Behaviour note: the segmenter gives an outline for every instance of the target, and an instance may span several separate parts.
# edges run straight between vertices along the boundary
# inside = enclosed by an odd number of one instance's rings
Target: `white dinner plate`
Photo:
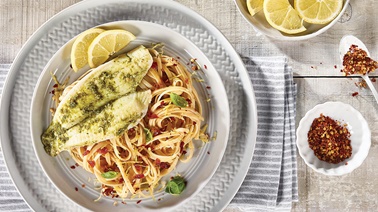
[[[35,211],[81,211],[85,210],[70,200],[57,189],[47,176],[38,161],[32,142],[30,128],[30,114],[32,97],[40,75],[56,52],[74,37],[86,29],[110,22],[124,20],[139,20],[162,25],[180,34],[195,44],[210,62],[220,76],[226,90],[230,114],[230,125],[227,146],[222,159],[216,171],[200,192],[192,196],[190,200],[181,205],[173,211],[222,211],[232,199],[241,185],[248,170],[253,155],[257,130],[257,115],[255,98],[253,88],[242,60],[223,34],[208,21],[192,10],[174,1],[168,0],[153,1],[149,0],[92,0],[82,1],[62,11],[43,24],[26,42],[13,62],[4,85],[0,107],[0,135],[2,151],[9,172],[17,188],[29,206]],[[62,183],[61,187],[74,190],[71,184]],[[69,169],[61,177],[63,183],[68,178]],[[210,153],[210,158],[220,159]],[[223,100],[222,107],[227,103]],[[58,168],[63,164],[57,163]],[[79,191],[74,194],[79,196]]]
[[[120,21],[97,26],[104,29],[122,29],[132,32],[136,37],[122,52],[126,52],[140,45],[148,47],[157,43],[163,43],[164,54],[176,58],[193,73],[190,67],[190,59],[195,57],[198,65],[203,68],[193,74],[193,83],[198,93],[201,104],[203,108],[204,124],[208,124],[208,132],[210,136],[217,134],[216,139],[204,145],[201,141],[195,142],[195,153],[192,159],[187,163],[179,163],[172,173],[161,179],[166,182],[177,173],[184,177],[187,182],[187,186],[183,193],[177,196],[168,195],[164,191],[156,192],[153,198],[136,198],[123,200],[119,198],[103,197],[98,202],[93,201],[99,197],[100,192],[93,183],[95,177],[80,167],[73,169],[69,167],[75,166],[75,162],[67,152],[60,153],[57,157],[52,157],[46,153],[41,141],[41,136],[51,122],[51,115],[49,108],[54,107],[54,103],[51,99],[54,82],[51,75],[52,70],[57,70],[53,73],[61,83],[69,76],[70,84],[87,71],[87,67],[75,73],[70,66],[70,56],[71,48],[75,38],[72,39],[56,52],[44,69],[37,83],[33,96],[30,114],[31,120],[30,129],[36,154],[45,173],[56,187],[66,196],[78,204],[90,210],[110,211],[148,211],[152,210],[157,211],[172,210],[187,201],[204,187],[216,170],[221,160],[227,145],[230,123],[227,95],[221,79],[212,64],[202,52],[190,41],[175,31],[157,24],[141,21]],[[118,202],[121,206],[114,208],[114,202]],[[196,80],[199,76],[204,82]],[[122,201],[127,204],[122,205]]]

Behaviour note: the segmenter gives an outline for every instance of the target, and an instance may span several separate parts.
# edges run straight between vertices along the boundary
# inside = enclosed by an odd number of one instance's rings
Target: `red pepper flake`
[[[320,114],[320,117],[316,118],[313,122],[308,133],[308,137],[309,147],[313,150],[315,155],[318,159],[330,163],[337,164],[352,156],[352,149],[350,137],[350,133],[345,125],[340,125],[340,123],[327,116]]]
[[[189,83],[189,79],[187,77],[185,80],[186,85],[187,84]]]
[[[161,130],[157,127],[151,127],[150,130],[153,136],[156,136],[161,134]]]
[[[209,150],[208,152],[207,150],[207,154],[210,154]]]
[[[89,150],[85,150],[83,153],[83,156],[85,156],[89,154],[91,152]]]
[[[180,144],[180,153],[183,153],[184,147],[184,145],[185,143],[181,141]]]
[[[136,174],[134,177],[134,179],[143,179],[145,177],[144,174]]]
[[[88,161],[88,164],[92,167],[96,166],[95,165],[95,162],[93,161]]]
[[[108,154],[108,150],[106,147],[99,149],[96,151],[102,155],[106,154],[107,152]]]
[[[78,191],[78,189],[79,188],[75,187],[75,191]]]
[[[323,64],[321,61],[320,64]]]
[[[147,115],[149,119],[152,119],[159,118],[157,114],[155,114],[150,111],[149,111]]]
[[[174,63],[173,66],[177,66],[179,64]]]
[[[158,201],[161,201],[161,198],[159,198]]]
[[[184,150],[182,153],[184,155],[188,152]]]
[[[113,188],[107,187],[105,187],[105,190],[104,188],[102,192],[104,196],[111,196],[113,192]]]
[[[208,66],[204,65],[204,68],[207,69],[207,67]]]
[[[159,158],[158,157],[155,161],[155,164],[158,166],[160,166],[161,162]]]
[[[136,204],[138,204],[143,200],[138,200]]]
[[[373,82],[376,82],[376,78],[371,78],[372,83]]]
[[[126,205],[126,202],[122,201],[121,203]]]
[[[210,86],[206,86],[207,89],[211,89],[211,87]]]
[[[312,69],[315,67],[311,66]]]
[[[74,169],[77,168],[73,165],[69,167],[72,169]]]
[[[80,165],[77,163],[75,163],[75,166],[78,167]]]
[[[360,93],[356,92],[353,92],[355,93],[352,93],[353,98],[354,97],[358,95]]]
[[[159,106],[156,108],[163,108],[165,106],[165,102],[163,101],[161,101]]]
[[[161,162],[160,165],[161,170],[162,169],[166,169],[170,167],[169,163],[165,162]]]
[[[54,84],[53,87],[53,88],[57,88],[58,86],[58,84]]]
[[[364,75],[368,73],[373,72],[378,68],[378,62],[370,58],[367,54],[367,52],[362,49],[358,48],[358,46],[356,45],[351,45],[348,52],[344,55],[343,60],[343,70],[342,70],[346,76],[354,74],[360,74]]]
[[[151,68],[156,69],[158,68],[157,62],[153,62],[151,66]]]
[[[71,65],[70,63],[70,68],[73,69],[72,63]]]
[[[348,165],[348,162],[346,162],[345,165]]]
[[[87,186],[84,184],[82,184],[82,188],[85,188]]]
[[[337,65],[334,65],[334,68],[337,69]]]

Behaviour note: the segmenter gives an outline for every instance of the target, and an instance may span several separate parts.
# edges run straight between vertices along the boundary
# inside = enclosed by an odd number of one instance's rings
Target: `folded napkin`
[[[248,173],[241,187],[229,206],[235,207],[245,211],[272,211],[277,210],[290,211],[293,202],[298,201],[297,167],[296,160],[295,131],[296,93],[296,85],[293,81],[292,70],[287,64],[287,59],[284,57],[244,57],[243,60],[247,69],[253,85],[256,98],[258,118],[257,140],[253,157]]]
[[[13,183],[7,170],[1,149],[0,150],[0,211],[30,211],[30,209],[21,196],[18,192]],[[0,95],[1,97],[2,90],[8,71],[10,67],[10,64],[0,64]]]

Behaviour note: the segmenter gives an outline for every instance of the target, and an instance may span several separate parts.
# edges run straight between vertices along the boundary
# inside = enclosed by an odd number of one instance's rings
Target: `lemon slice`
[[[72,67],[75,72],[84,67],[88,62],[88,48],[89,46],[96,37],[101,33],[105,31],[105,30],[98,28],[91,28],[81,33],[75,40],[72,46],[71,51],[71,61]]]
[[[303,26],[303,19],[299,16],[297,11],[292,7],[288,0],[264,0],[263,8],[265,16],[269,24],[276,29],[288,34],[294,34],[302,32],[307,29]]]
[[[316,24],[324,24],[329,22],[336,18],[336,17],[340,12],[342,8],[343,4],[343,0],[295,0],[294,2],[294,6],[296,10],[297,10],[299,14],[306,22]]]
[[[125,30],[107,30],[96,37],[90,45],[88,49],[88,62],[90,67],[93,68],[98,66],[104,63],[108,58],[116,53],[122,49],[129,44],[129,42],[135,39],[135,36],[131,33]]]
[[[246,0],[247,6],[249,12],[252,16],[255,15],[255,14],[263,9],[263,0]]]

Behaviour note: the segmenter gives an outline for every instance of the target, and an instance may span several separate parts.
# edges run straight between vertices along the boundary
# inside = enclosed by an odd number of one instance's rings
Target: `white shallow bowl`
[[[156,191],[154,197],[129,199],[124,200],[127,204],[115,208],[113,204],[116,200],[120,204],[122,199],[105,197],[96,202],[93,201],[98,198],[100,192],[92,182],[88,182],[88,179],[95,179],[94,175],[87,172],[80,167],[73,169],[69,168],[76,163],[66,150],[55,157],[48,156],[45,151],[41,142],[41,135],[50,123],[51,117],[49,110],[53,105],[50,92],[55,84],[51,77],[50,72],[55,70],[54,74],[61,83],[68,75],[71,83],[86,72],[89,67],[85,67],[76,73],[70,68],[70,53],[74,38],[68,42],[56,52],[44,69],[36,85],[32,100],[30,115],[30,128],[34,149],[39,162],[46,175],[59,191],[74,202],[86,209],[93,211],[143,211],[165,211],[177,209],[200,191],[212,177],[221,161],[226,148],[229,135],[230,123],[230,115],[227,95],[220,76],[206,56],[190,41],[177,32],[158,24],[142,21],[117,21],[98,26],[104,29],[126,29],[137,37],[121,52],[126,52],[142,44],[148,47],[155,43],[164,43],[164,53],[178,59],[183,65],[190,69],[186,63],[192,58],[196,58],[198,63],[203,68],[206,64],[206,70],[195,72],[205,81],[200,83],[193,79],[193,83],[198,93],[203,109],[204,124],[208,124],[209,136],[217,132],[216,140],[205,145],[200,141],[194,141],[196,150],[191,160],[186,163],[179,163],[169,175],[163,177],[161,181],[168,181],[170,177],[180,173],[187,181],[187,188],[178,196],[169,195],[163,191]],[[211,101],[205,101],[209,97]],[[211,89],[205,87],[210,85]],[[85,184],[85,188],[80,187]],[[161,199],[161,201],[154,200]]]
[[[350,105],[340,102],[326,102],[326,103],[318,105],[306,113],[306,114],[301,120],[297,129],[297,145],[300,155],[308,166],[320,173],[327,175],[343,175],[351,172],[362,164],[368,154],[371,144],[371,133],[368,125],[366,121],[360,113]],[[351,157],[337,164],[332,164],[319,160],[315,155],[312,149],[309,147],[307,134],[314,119],[319,117],[321,113],[322,114],[340,122],[342,124],[347,124],[347,128],[351,135],[350,140],[351,138],[352,153]]]
[[[280,40],[303,40],[307,39],[312,38],[324,32],[333,26],[340,18],[344,13],[348,5],[350,0],[343,0],[343,7],[339,15],[332,21],[326,24],[315,24],[303,23],[307,30],[301,33],[295,34],[290,35],[290,34],[283,33],[278,30],[274,28],[269,24],[265,18],[264,12],[262,10],[253,16],[251,16],[247,9],[246,0],[234,0],[235,3],[240,13],[248,23],[250,23],[254,29],[256,31],[269,37]]]

